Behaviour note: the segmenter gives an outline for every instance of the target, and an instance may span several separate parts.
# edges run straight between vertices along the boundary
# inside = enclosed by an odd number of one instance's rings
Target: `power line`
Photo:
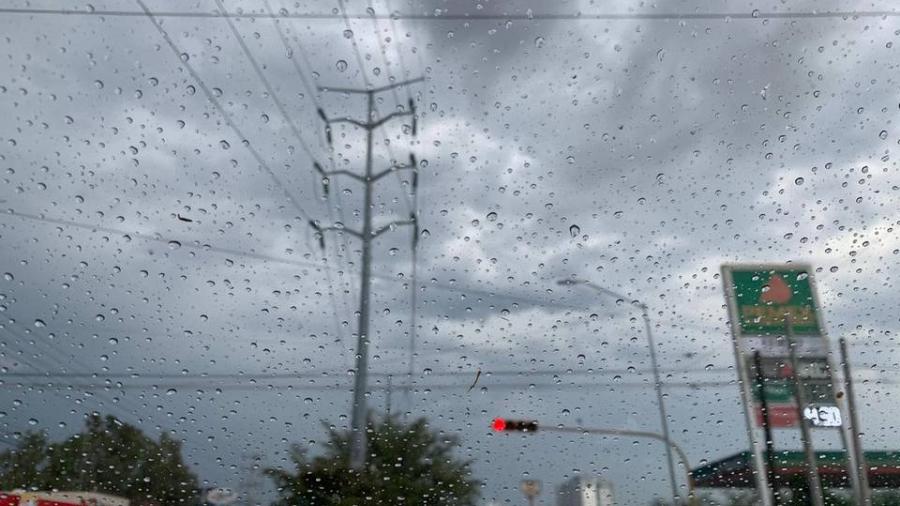
[[[259,253],[214,246],[207,244],[193,243],[175,238],[150,235],[138,232],[131,232],[113,228],[36,215],[8,209],[0,212],[0,217],[7,216],[12,216],[24,219],[78,228],[91,231],[97,231],[166,244],[176,242],[183,247],[200,251],[210,251],[235,256],[240,256],[268,262],[311,268],[318,270],[327,268],[313,261],[295,260]],[[582,310],[580,306],[558,302],[547,298],[540,298],[519,294],[510,294],[499,292],[452,283],[445,283],[432,280],[426,285],[422,284],[418,287],[429,287],[452,292],[478,295],[491,299],[498,299],[515,302],[520,302],[540,307],[570,310]],[[396,276],[374,273],[372,277],[380,280],[394,282],[402,282]]]
[[[315,158],[292,118],[287,112],[284,105],[278,96],[270,82],[266,77],[252,53],[234,24],[233,20],[227,16],[223,16],[225,19],[237,42],[250,63],[252,68],[263,84],[284,120],[289,126],[292,132],[309,158],[314,161]],[[228,13],[221,0],[215,0],[218,9],[223,13]]]
[[[240,47],[275,104],[284,121],[288,124],[293,134],[311,160],[316,161],[309,147],[303,138],[300,131],[279,98],[274,88],[266,77],[252,53],[240,34],[231,18],[225,17],[226,21]],[[345,347],[337,314],[338,310],[334,295],[334,284],[330,269],[325,268],[325,272],[329,289],[329,297],[333,310],[336,336],[341,343],[341,353],[345,355]],[[228,14],[221,0],[215,0],[219,13]],[[301,81],[308,87],[306,80],[295,61],[291,58],[296,70],[301,76]],[[276,26],[286,49],[289,49],[280,29]],[[323,259],[328,262],[327,254]],[[266,5],[270,8],[267,0]],[[311,94],[311,99],[315,101]]]
[[[104,407],[104,403],[109,403],[110,409],[114,409],[118,411],[120,415],[125,415],[130,418],[137,417],[136,413],[143,411],[132,404],[126,410],[126,406],[131,402],[125,402],[125,397],[120,398],[116,398],[105,395],[105,392],[95,390],[101,386],[95,386],[90,388],[86,388],[85,392],[94,391],[89,393],[101,401],[99,407]],[[44,342],[36,338],[31,341],[36,345],[40,344],[44,354],[43,356],[58,364],[61,370],[66,370],[68,363],[73,363],[84,370],[91,370],[91,368],[73,356],[67,356],[57,349]],[[31,335],[32,331],[19,324],[10,318],[8,325],[2,326],[8,333],[23,340],[28,340],[23,338],[21,334],[12,330],[9,325],[15,325],[22,329],[27,335]],[[137,421],[140,426],[140,420],[135,418],[131,421]],[[101,388],[109,388],[108,384]],[[128,409],[134,410],[134,413],[129,412]]]
[[[278,391],[290,390],[299,391],[346,391],[350,385],[342,384],[286,384],[228,383],[183,382],[179,383],[125,384],[116,387],[120,389],[131,390],[155,390],[189,388],[205,389],[212,388],[224,390],[257,391],[261,390]],[[502,389],[548,389],[593,388],[604,387],[630,389],[645,389],[654,388],[651,382],[607,382],[551,383],[529,382],[504,382],[502,383],[482,383],[481,387],[489,390],[493,388]],[[105,386],[97,383],[64,383],[47,381],[49,382],[24,382],[0,384],[0,389],[40,388],[57,389],[89,389]],[[663,383],[662,388],[683,388],[694,389],[739,386],[737,380],[725,381],[670,382]],[[458,390],[462,393],[467,393],[469,385],[464,383],[453,384],[441,383],[441,384],[391,385],[391,388],[419,390]],[[388,389],[387,382],[383,384],[368,385],[367,391],[383,391]],[[900,381],[882,381],[878,384],[900,384]]]
[[[900,16],[900,12],[892,11],[841,11],[763,12],[755,10],[751,12],[698,12],[688,13],[666,12],[654,13],[650,12],[636,13],[586,13],[582,12],[566,13],[501,13],[497,14],[481,13],[477,14],[457,13],[423,13],[399,12],[386,14],[350,13],[340,15],[328,12],[294,12],[266,13],[260,11],[222,14],[215,12],[177,11],[155,11],[148,15],[160,18],[218,18],[275,19],[333,20],[345,18],[354,19],[364,19],[368,18],[428,21],[475,21],[484,20],[507,21],[557,20],[570,21],[665,20],[727,20],[855,18],[880,18]],[[0,8],[0,14],[62,15],[124,17],[141,17],[149,14],[139,11],[94,9],[88,10],[24,8]]]
[[[345,25],[350,34],[350,38],[359,68],[366,88],[371,89],[372,84],[367,75],[366,68],[359,46],[356,35],[352,28],[350,20],[346,15],[346,10],[343,0],[337,0],[340,12],[342,13]],[[403,189],[403,183],[399,173],[395,171],[394,174],[400,184],[401,191],[400,192],[407,208],[408,213],[412,213],[412,208],[409,197]],[[382,139],[386,142],[386,146],[391,164],[395,164],[397,160],[393,152],[390,141],[386,133],[382,130]],[[397,97],[396,87],[391,87],[390,90],[399,106],[399,101]],[[376,103],[374,107],[375,114],[380,116],[380,112]],[[376,39],[381,47],[380,38],[376,31]],[[375,22],[376,18],[371,18]],[[386,56],[383,56],[387,62]]]
[[[204,93],[207,98],[219,112],[228,126],[238,135],[244,145],[257,161],[260,166],[283,191],[285,195],[305,220],[309,220],[309,215],[289,191],[249,141],[222,106],[203,80],[187,59],[183,58],[181,51],[142,0],[136,0],[148,18],[167,44],[181,64],[189,73]]]
[[[185,373],[150,373],[128,372],[78,373],[51,374],[47,373],[6,373],[6,377],[86,378],[99,376],[105,379],[210,379],[236,379],[257,380],[280,379],[323,379],[347,376],[346,371],[300,371],[288,373],[257,373],[249,372],[227,373],[207,373],[203,372]],[[650,374],[650,369],[604,369],[580,370],[541,369],[535,370],[484,370],[482,377],[489,378],[495,376],[500,377],[541,375],[554,375],[560,377],[627,375],[638,376]],[[661,370],[660,374],[734,374],[734,370],[712,369],[693,369]],[[435,377],[453,377],[472,378],[476,374],[471,371],[430,371],[424,376]],[[401,372],[375,371],[368,374],[377,377],[402,376]]]

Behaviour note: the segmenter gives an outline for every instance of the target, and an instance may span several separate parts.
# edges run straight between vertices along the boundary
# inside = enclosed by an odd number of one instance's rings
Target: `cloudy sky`
[[[0,427],[7,443],[26,430],[43,429],[60,438],[78,429],[84,414],[96,410],[183,438],[187,458],[202,479],[271,499],[271,489],[249,470],[256,454],[264,465],[280,465],[289,441],[314,446],[324,437],[320,421],[348,426],[359,285],[359,244],[353,236],[328,234],[322,252],[307,220],[359,228],[364,187],[348,177],[335,177],[326,196],[312,164],[358,172],[365,164],[365,138],[358,130],[335,124],[329,150],[317,106],[332,116],[366,117],[361,97],[317,90],[317,86],[366,87],[424,75],[425,81],[377,96],[380,116],[416,103],[418,136],[408,116],[389,123],[375,137],[375,170],[415,154],[419,162],[418,196],[407,172],[381,179],[374,196],[376,227],[418,211],[420,228],[414,284],[409,227],[399,227],[373,243],[371,407],[430,418],[436,429],[461,437],[461,456],[472,460],[484,499],[517,505],[521,478],[541,479],[548,491],[575,474],[598,474],[612,481],[622,505],[669,495],[662,448],[652,441],[548,434],[496,436],[488,430],[492,416],[534,417],[544,423],[660,430],[642,321],[626,301],[555,283],[563,277],[584,278],[649,305],[674,439],[684,447],[693,467],[747,448],[719,270],[722,262],[801,261],[814,265],[830,333],[850,341],[867,448],[899,448],[896,284],[898,207],[896,48],[900,23],[889,2],[588,2],[345,2],[347,20],[336,2],[224,1],[230,20],[172,14],[218,12],[216,0],[146,1],[148,9],[169,14],[149,19],[138,3],[98,1],[73,7],[83,15],[1,12],[0,126],[1,365],[9,375],[0,386]],[[413,388],[406,392],[413,291],[417,291]],[[7,8],[56,9],[50,1],[12,1]],[[793,433],[778,433],[780,447],[797,446]],[[817,445],[837,445],[834,433],[821,433]],[[830,10],[857,11],[858,15],[809,16]],[[484,371],[476,389],[468,389],[478,370]]]

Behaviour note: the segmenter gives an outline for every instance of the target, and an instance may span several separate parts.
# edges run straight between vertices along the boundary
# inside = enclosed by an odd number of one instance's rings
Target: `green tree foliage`
[[[50,443],[43,432],[30,432],[23,436],[15,448],[0,452],[0,489],[63,490],[102,492],[127,498],[134,504],[179,504],[196,502],[197,478],[182,461],[180,443],[163,432],[158,442],[143,434],[138,428],[122,422],[111,416],[103,418],[96,414],[88,417],[83,431],[58,444]]]
[[[340,431],[330,428],[324,454],[310,458],[298,444],[291,447],[289,457],[293,470],[268,469],[264,472],[276,483],[279,497],[274,506],[348,506],[360,504],[385,505],[410,505],[425,506],[449,505],[468,506],[476,503],[479,483],[471,478],[470,461],[457,460],[452,454],[458,443],[455,437],[433,432],[424,418],[407,424],[394,417],[388,417],[379,422],[369,419],[367,460],[363,470],[357,473],[349,468],[350,431]]]

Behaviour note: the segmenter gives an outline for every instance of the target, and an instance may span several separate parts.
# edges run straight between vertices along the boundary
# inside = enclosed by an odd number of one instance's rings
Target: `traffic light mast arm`
[[[655,439],[662,442],[672,448],[677,454],[685,467],[687,478],[688,493],[690,498],[694,496],[694,484],[689,462],[685,453],[677,444],[665,435],[647,431],[620,429],[590,428],[566,427],[541,427],[543,431],[585,434],[629,436]]]

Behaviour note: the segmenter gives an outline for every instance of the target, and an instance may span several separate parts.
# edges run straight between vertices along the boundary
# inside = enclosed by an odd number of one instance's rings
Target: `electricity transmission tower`
[[[412,117],[412,135],[417,135],[417,121],[414,101],[410,98],[408,110],[398,110],[379,118],[376,111],[375,98],[377,94],[425,80],[421,77],[377,88],[363,89],[328,87],[319,87],[320,91],[350,94],[365,94],[367,99],[367,113],[364,121],[348,117],[329,118],[323,109],[319,108],[318,112],[325,124],[326,140],[332,145],[332,124],[343,123],[354,125],[366,132],[366,158],[364,175],[348,170],[325,170],[317,163],[313,165],[322,177],[323,190],[327,193],[329,189],[329,178],[338,175],[350,177],[363,185],[365,190],[362,223],[362,230],[352,230],[343,224],[323,226],[312,219],[309,224],[316,232],[320,245],[324,249],[324,232],[346,233],[360,240],[362,244],[361,275],[356,358],[351,425],[351,439],[350,464],[353,469],[361,469],[364,465],[366,450],[366,400],[369,336],[371,264],[371,249],[373,240],[398,226],[414,226],[413,248],[418,238],[418,223],[414,209],[410,214],[409,219],[390,222],[377,228],[373,228],[373,186],[385,176],[399,170],[413,170],[413,191],[416,191],[418,179],[415,155],[410,154],[409,164],[398,164],[393,160],[390,166],[378,172],[373,171],[373,137],[376,130],[395,118],[407,116]]]

